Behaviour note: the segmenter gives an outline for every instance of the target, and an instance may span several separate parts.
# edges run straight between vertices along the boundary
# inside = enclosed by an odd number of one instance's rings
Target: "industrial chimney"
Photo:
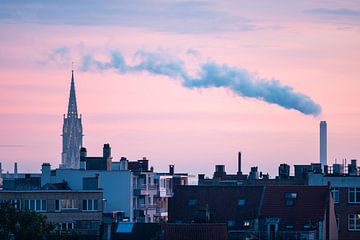
[[[322,166],[323,169],[326,164],[327,166],[327,125],[326,121],[321,121],[320,124],[320,162]]]
[[[238,168],[237,175],[242,175],[241,166],[241,152],[238,152]]]

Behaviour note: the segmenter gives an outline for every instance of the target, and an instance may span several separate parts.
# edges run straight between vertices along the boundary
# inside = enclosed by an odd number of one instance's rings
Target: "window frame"
[[[348,217],[348,231],[360,231],[360,214],[349,214]],[[353,226],[352,228],[350,227]],[[354,223],[351,223],[352,222]]]
[[[351,204],[360,204],[360,192],[360,188],[352,187],[353,188],[348,188],[348,203]],[[353,200],[351,199],[351,195],[353,195]],[[358,194],[359,196],[357,196]]]
[[[99,211],[99,203],[98,199],[83,199],[83,202],[82,211],[90,212]]]
[[[334,202],[334,204],[336,204],[340,203],[340,191],[339,187],[333,187],[331,188],[331,192]]]
[[[55,202],[55,211],[58,212],[62,211],[63,210],[67,211],[68,210],[75,210],[79,209],[78,199],[56,199]]]
[[[31,210],[37,212],[47,212],[47,199],[25,199],[22,207],[25,209]]]

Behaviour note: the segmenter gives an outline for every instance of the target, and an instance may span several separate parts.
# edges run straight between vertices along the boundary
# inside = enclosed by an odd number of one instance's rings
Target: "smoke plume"
[[[253,98],[277,105],[287,109],[293,109],[305,114],[316,116],[321,113],[321,107],[308,96],[302,93],[297,92],[290,86],[281,84],[279,80],[274,79],[268,80],[259,78],[245,69],[230,66],[209,61],[199,65],[198,75],[193,76],[187,71],[183,61],[164,52],[147,52],[142,50],[135,53],[133,57],[135,64],[127,64],[123,55],[119,52],[112,52],[109,61],[101,61],[97,60],[91,55],[84,56],[80,68],[82,71],[97,70],[108,70],[112,69],[121,74],[132,73],[147,72],[153,74],[161,75],[180,80],[185,88],[201,88],[220,87],[229,89],[237,95],[244,97]]]

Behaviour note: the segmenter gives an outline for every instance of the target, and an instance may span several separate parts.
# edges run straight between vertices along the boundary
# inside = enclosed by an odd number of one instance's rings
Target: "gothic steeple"
[[[83,136],[82,131],[81,114],[79,119],[78,114],[76,101],[75,86],[74,75],[74,71],[72,70],[71,84],[70,89],[70,93],[68,105],[68,112],[66,118],[64,114],[63,132],[62,137],[63,141],[62,154],[62,161],[61,168],[69,168],[78,169],[80,165],[80,149],[82,145],[82,138]]]
[[[77,117],[78,115],[77,111],[76,96],[75,91],[74,74],[74,70],[72,70],[72,75],[71,82],[70,93],[68,106],[68,110],[67,117]]]

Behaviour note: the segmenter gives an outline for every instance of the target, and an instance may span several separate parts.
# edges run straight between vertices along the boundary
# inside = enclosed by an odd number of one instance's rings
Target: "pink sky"
[[[0,4],[0,25],[1,29],[0,44],[0,160],[5,171],[13,172],[13,162],[17,161],[21,172],[38,171],[42,162],[49,162],[56,168],[61,160],[61,142],[62,116],[66,111],[70,85],[71,61],[75,62],[75,81],[79,113],[83,114],[84,144],[90,155],[100,155],[103,143],[110,143],[115,161],[124,156],[134,160],[147,156],[157,171],[167,171],[167,164],[175,164],[175,171],[212,174],[215,164],[225,164],[227,172],[236,172],[236,161],[237,151],[243,151],[243,172],[248,172],[251,166],[259,166],[260,170],[275,176],[279,163],[304,164],[319,161],[319,120],[328,121],[328,162],[333,163],[335,158],[359,159],[360,125],[360,66],[360,5],[349,1],[297,1],[293,4],[286,1],[270,1],[266,3],[250,1],[226,1],[218,7],[215,2],[185,2],[161,1],[165,10],[159,10],[139,0],[138,5],[124,4],[120,7],[114,2],[114,9],[120,12],[113,14],[111,3],[101,7],[89,5],[82,15],[76,15],[70,20],[70,13],[61,15],[65,10],[72,9],[71,2],[63,1],[61,8],[35,1],[20,7],[16,3],[6,2]],[[104,61],[112,50],[122,51],[128,61],[138,49],[153,51],[161,49],[180,56],[191,71],[198,63],[210,59],[218,63],[246,69],[262,78],[269,79],[276,78],[281,82],[310,97],[322,107],[322,115],[315,117],[250,98],[239,97],[224,88],[190,89],[182,87],[180,82],[168,77],[145,73],[118,74],[115,70],[81,72],[79,67],[85,54],[91,54]],[[195,58],[185,54],[190,48],[198,53]],[[66,54],[54,55],[55,49],[67,49]],[[17,9],[17,15],[5,14],[12,9]]]

